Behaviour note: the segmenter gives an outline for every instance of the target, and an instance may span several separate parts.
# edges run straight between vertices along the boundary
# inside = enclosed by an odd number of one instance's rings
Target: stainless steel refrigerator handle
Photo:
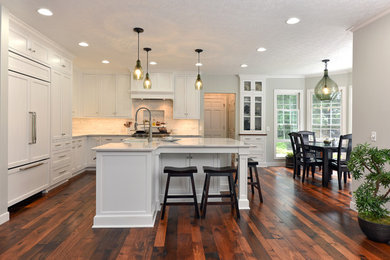
[[[34,121],[33,116],[34,118],[34,112],[29,112],[29,114],[31,117],[31,142],[30,140],[29,144],[34,144],[34,129],[35,131],[34,126]]]
[[[36,112],[33,112],[33,122],[34,130],[33,143],[36,144],[37,140],[37,125],[36,120],[37,122],[37,117]]]

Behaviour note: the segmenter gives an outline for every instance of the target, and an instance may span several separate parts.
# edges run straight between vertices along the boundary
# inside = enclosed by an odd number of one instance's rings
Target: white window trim
[[[341,133],[339,134],[343,135],[346,134],[347,128],[347,94],[346,87],[342,86],[341,88],[339,85],[339,90],[341,93]],[[311,114],[312,106],[312,98],[311,98],[314,93],[314,89],[308,89],[307,92],[307,127],[309,131],[312,131],[312,112]]]
[[[305,104],[303,99],[304,97],[304,90],[302,89],[275,89],[274,92],[274,140],[273,144],[274,150],[274,159],[283,159],[283,157],[278,157],[277,158],[276,153],[277,133],[277,95],[293,95],[298,94],[298,129],[301,130],[304,128],[305,109],[304,108]]]

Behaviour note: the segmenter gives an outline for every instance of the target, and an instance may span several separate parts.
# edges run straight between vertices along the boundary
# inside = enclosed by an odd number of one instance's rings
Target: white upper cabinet
[[[115,116],[116,114],[116,84],[115,75],[100,75],[100,85],[101,83],[100,89],[101,93],[100,98],[101,109],[100,110],[100,116],[107,117]]]
[[[14,28],[10,25],[9,36],[9,49],[14,52],[15,52],[24,56],[38,61],[47,64],[48,62],[48,58],[49,48],[40,43],[24,32],[20,29]]]
[[[146,99],[173,99],[174,93],[173,77],[173,73],[149,73],[152,84],[152,89],[143,89],[143,80],[137,80],[131,79],[131,97],[141,99],[145,98]]]
[[[72,133],[72,110],[71,106],[72,81],[70,76],[55,70],[52,70],[51,95],[51,125],[52,139],[55,140],[71,137]]]
[[[175,91],[173,111],[173,119],[200,119],[200,91],[196,90],[194,84],[196,80],[196,76],[190,75],[175,75]]]
[[[100,85],[98,81],[98,76],[95,74],[85,74],[83,75],[82,86],[82,96],[83,112],[84,116],[88,116],[92,117],[100,115],[99,114],[99,105]]]
[[[265,79],[261,78],[243,77],[240,76],[240,134],[265,134]]]
[[[130,75],[100,74],[83,74],[82,81],[79,91],[81,90],[82,95],[80,100],[80,104],[83,104],[83,112],[80,116],[95,117],[130,117],[131,113],[130,83]]]
[[[66,58],[54,51],[50,50],[48,53],[48,63],[54,68],[64,73],[71,74],[72,72],[72,62],[68,59]]]

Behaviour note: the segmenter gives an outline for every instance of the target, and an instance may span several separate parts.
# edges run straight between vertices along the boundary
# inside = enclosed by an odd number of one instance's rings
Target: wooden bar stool
[[[236,209],[237,218],[240,218],[240,215],[238,207],[238,202],[237,198],[234,184],[233,179],[233,173],[237,172],[237,168],[228,166],[226,167],[214,167],[204,166],[203,169],[206,174],[202,196],[200,209],[201,207],[202,217],[204,218],[206,214],[207,205],[231,205],[232,210]],[[228,177],[229,187],[229,194],[209,195],[209,191],[210,181],[211,177],[216,177],[218,176],[223,176]],[[208,198],[223,198],[226,197],[230,197],[230,201],[214,202],[208,202]]]
[[[257,170],[258,162],[252,159],[253,158],[248,158],[248,167],[249,173],[248,180],[248,185],[251,185],[252,194],[254,194],[254,188],[256,188],[258,190],[260,202],[263,203],[263,199],[261,190],[260,181],[258,174],[258,168]],[[237,184],[238,173],[235,176],[235,184]],[[254,171],[256,181],[254,181],[253,174]]]
[[[197,173],[197,168],[194,166],[190,167],[165,167],[163,172],[168,174],[165,191],[164,200],[162,207],[161,219],[164,219],[166,205],[170,205],[176,206],[181,205],[194,205],[196,217],[199,218],[199,212],[197,200],[197,196],[196,194],[193,173]],[[191,179],[192,189],[193,194],[191,195],[168,195],[169,186],[171,177],[188,177]],[[193,198],[194,202],[167,202],[168,197],[169,198]]]

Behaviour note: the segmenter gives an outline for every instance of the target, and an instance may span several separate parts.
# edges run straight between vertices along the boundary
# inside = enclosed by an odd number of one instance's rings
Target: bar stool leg
[[[165,193],[164,197],[163,208],[162,206],[161,220],[165,219],[164,218],[166,206],[167,199],[169,186],[170,180],[170,174],[168,174],[166,185]]]
[[[251,185],[252,194],[254,194],[254,190],[253,179],[253,170],[252,168],[254,167],[249,167],[248,166],[250,175],[249,179],[251,183],[250,185]]]
[[[236,210],[237,218],[240,218],[240,215],[238,206],[238,202],[236,192],[234,187],[232,175],[229,175],[229,185],[231,186],[234,198],[234,203]]]
[[[262,191],[261,190],[260,181],[259,179],[257,167],[254,168],[255,172],[255,176],[257,181],[257,187],[259,194],[260,202],[263,203]]]
[[[199,212],[197,200],[194,181],[193,175],[190,176],[191,180],[193,195],[194,200],[194,204],[196,216],[198,218],[200,217]]]
[[[202,213],[202,217],[205,218],[206,214],[208,198],[210,182],[210,177],[207,173],[206,176],[206,187],[204,196],[205,196],[204,200]]]
[[[205,177],[204,186],[203,188],[201,202],[200,207],[200,211],[203,212],[203,208],[204,204],[205,193],[207,181],[208,176],[206,173]]]

